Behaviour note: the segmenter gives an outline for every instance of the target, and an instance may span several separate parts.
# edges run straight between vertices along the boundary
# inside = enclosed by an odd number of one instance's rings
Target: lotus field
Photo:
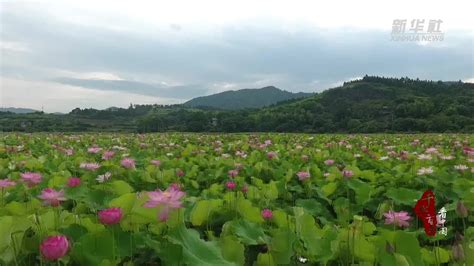
[[[110,134],[2,134],[0,145],[0,265],[315,265],[474,265],[474,136],[457,134],[431,135],[316,135],[294,134]],[[436,214],[430,222],[416,215],[414,209],[424,192],[433,191]],[[434,219],[436,236],[428,235],[424,227]]]

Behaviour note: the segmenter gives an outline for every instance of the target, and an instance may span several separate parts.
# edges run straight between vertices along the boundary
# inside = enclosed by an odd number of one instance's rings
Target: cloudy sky
[[[360,77],[364,74],[439,80],[461,80],[474,82],[474,22],[470,0],[452,2],[440,1],[324,1],[258,1],[206,1],[108,1],[104,0],[46,1],[0,0],[1,37],[0,42],[0,104],[4,107],[28,107],[53,112],[67,112],[76,107],[87,108],[106,108],[110,106],[127,106],[131,103],[181,103],[194,97],[223,91],[272,85],[290,91],[318,92],[339,85],[344,81]],[[406,31],[409,31],[411,19],[425,19],[424,30],[428,28],[428,21],[441,19],[440,29],[444,35],[444,40],[436,42],[391,41],[392,24],[394,19],[407,19]]]

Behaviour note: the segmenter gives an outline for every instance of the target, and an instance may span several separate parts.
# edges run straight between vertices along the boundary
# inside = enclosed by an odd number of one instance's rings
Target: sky
[[[368,75],[474,82],[474,18],[470,1],[386,1],[268,1],[264,0],[216,1],[160,1],[56,0],[46,1],[0,0],[0,107],[16,107],[31,108],[48,112],[68,112],[76,107],[102,109],[113,106],[126,107],[130,104],[172,104],[184,102],[192,98],[228,90],[274,86],[292,92],[318,92],[341,85],[345,81]],[[441,20],[442,41],[395,41],[391,39],[394,20],[407,19],[406,29],[408,33],[412,20],[426,20],[422,25],[425,32],[430,20]]]

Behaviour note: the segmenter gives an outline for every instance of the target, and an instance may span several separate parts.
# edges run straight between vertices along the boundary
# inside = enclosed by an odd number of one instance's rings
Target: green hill
[[[322,132],[385,132],[389,131],[406,132],[474,131],[474,84],[458,82],[440,82],[413,80],[407,78],[397,79],[365,76],[362,80],[349,82],[340,87],[325,91],[315,96],[290,103],[262,109],[251,115],[256,131],[299,131]]]
[[[307,97],[313,95],[312,93],[294,93],[282,90],[279,89],[273,86],[270,86],[258,89],[244,89],[233,91],[227,91],[207,96],[197,97],[183,104],[184,106],[193,107],[209,107],[221,109],[235,109],[254,108],[258,108],[271,105],[279,102],[297,98]]]
[[[306,132],[324,133],[329,132],[359,132],[363,133],[382,132],[474,132],[474,84],[458,82],[424,81],[405,78],[399,79],[367,76],[360,80],[347,82],[343,86],[327,90],[311,97],[283,102],[264,108],[253,110],[202,111],[203,113],[179,111],[180,122],[168,124],[179,114],[172,112],[166,115],[150,114],[144,122],[138,125],[138,131],[146,131],[154,125],[161,125],[159,130],[204,131],[241,132],[249,131]]]
[[[40,111],[28,108],[24,108],[6,107],[2,107],[1,109],[0,107],[0,112],[8,112],[18,114],[24,114],[38,112]]]

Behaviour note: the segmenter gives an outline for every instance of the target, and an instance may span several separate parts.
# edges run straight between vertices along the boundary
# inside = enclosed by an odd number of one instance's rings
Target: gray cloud
[[[354,31],[350,29],[332,30],[330,34],[323,29],[305,27],[291,32],[280,28],[250,23],[237,26],[226,26],[209,33],[196,33],[184,26],[173,24],[145,33],[68,23],[35,10],[10,9],[5,8],[1,10],[2,29],[1,40],[21,43],[27,46],[29,51],[2,51],[3,59],[1,65],[2,76],[51,81],[99,90],[130,92],[143,95],[175,98],[184,100],[227,88],[235,89],[273,85],[289,91],[321,91],[340,81],[366,74],[440,80],[457,80],[473,77],[473,36],[462,32],[452,32],[446,36],[445,41],[438,44],[420,45],[413,43],[390,41],[390,32],[373,30],[367,31]],[[64,70],[75,73],[96,72],[107,72],[120,76],[121,80],[106,80],[86,79],[69,76],[55,70]]]
[[[207,93],[208,88],[200,88],[197,86],[165,86],[158,84],[153,84],[134,81],[122,80],[85,79],[70,78],[56,78],[53,81],[63,84],[76,86],[93,89],[113,91],[130,92],[142,95],[169,98],[184,99],[190,97],[196,97]]]

